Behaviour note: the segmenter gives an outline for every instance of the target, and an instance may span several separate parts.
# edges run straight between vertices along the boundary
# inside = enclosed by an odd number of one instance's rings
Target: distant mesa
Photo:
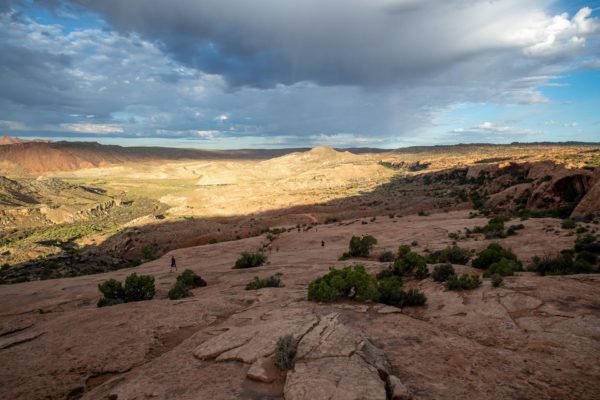
[[[24,141],[23,139],[16,137],[12,137],[5,134],[0,139],[0,145],[8,145],[20,143],[23,143]]]

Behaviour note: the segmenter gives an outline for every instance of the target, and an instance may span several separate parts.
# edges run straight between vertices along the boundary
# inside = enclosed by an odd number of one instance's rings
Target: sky
[[[327,146],[394,148],[415,145],[557,141],[600,141],[600,0],[193,0],[0,0],[0,133],[29,138],[86,140],[125,145],[153,145],[207,148],[262,148]]]

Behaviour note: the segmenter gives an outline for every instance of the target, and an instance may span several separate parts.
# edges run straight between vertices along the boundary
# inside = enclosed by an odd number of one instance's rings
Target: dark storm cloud
[[[532,12],[548,1],[537,0],[525,2],[512,0],[500,2],[453,0],[438,1],[390,0],[314,0],[292,1],[270,0],[241,1],[233,0],[128,0],[106,0],[102,1],[78,0],[80,4],[103,15],[120,32],[137,32],[149,39],[159,42],[168,53],[187,66],[224,76],[230,84],[261,87],[307,81],[328,85],[346,84],[367,86],[412,83],[416,80],[433,78],[455,65],[477,59],[491,52],[522,49],[532,38],[511,37],[515,30],[530,28]]]
[[[0,57],[0,127],[16,131],[93,135],[188,137],[204,140],[259,138],[282,144],[389,144],[401,137],[414,137],[438,116],[458,103],[531,104],[548,100],[537,89],[586,60],[587,65],[596,65],[588,56],[598,51],[598,22],[584,9],[574,16],[550,15],[543,10],[550,1],[538,0],[469,1],[465,0],[310,0],[298,1],[266,0],[243,1],[223,0],[34,1],[10,2],[0,0],[0,49],[5,56]],[[44,7],[56,19],[35,20],[36,7]],[[500,129],[469,129],[468,134],[497,134]],[[107,24],[90,21],[90,12],[98,14]]]

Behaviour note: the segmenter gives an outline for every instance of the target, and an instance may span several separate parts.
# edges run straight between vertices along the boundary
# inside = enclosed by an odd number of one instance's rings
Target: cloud
[[[473,137],[492,142],[502,142],[518,140],[527,141],[536,136],[542,135],[542,132],[529,129],[511,126],[504,124],[486,121],[478,125],[466,128],[456,128],[452,130],[452,133],[463,138]]]
[[[343,0],[305,0],[298,2],[275,0],[255,0],[251,2],[240,2],[236,0],[174,0],[167,2],[160,0],[76,0],[78,4],[98,12],[120,32],[136,32],[147,39],[159,43],[165,51],[187,66],[223,76],[233,86],[245,85],[263,87],[308,81],[323,85],[388,85],[435,77],[458,65],[477,63],[493,54],[529,59],[570,54],[585,46],[587,37],[598,32],[598,20],[591,17],[591,9],[585,6],[571,18],[565,13],[552,16],[542,10],[548,1],[535,0],[526,2],[519,0],[490,1],[452,0],[439,1]],[[477,73],[485,75],[485,68]]]
[[[91,133],[100,134],[123,133],[124,132],[123,128],[117,125],[111,124],[99,124],[74,123],[70,124],[61,124],[61,128],[62,128],[68,131],[87,134]]]
[[[556,85],[563,74],[585,65],[593,67],[599,50],[598,20],[585,7],[573,16],[547,13],[549,1],[425,0],[306,0],[299,2],[275,0],[234,1],[230,0],[137,0],[0,2],[0,99],[1,118],[39,135],[72,134],[204,139],[207,143],[248,143],[249,138],[264,138],[255,143],[277,142],[284,146],[327,143],[372,144],[388,146],[414,139],[454,104],[500,104],[533,105],[550,102],[541,88]],[[73,17],[94,12],[107,22],[73,27]],[[55,20],[36,21],[31,10],[43,6],[55,13]],[[486,127],[463,128],[467,136],[501,134],[499,124],[494,132]]]

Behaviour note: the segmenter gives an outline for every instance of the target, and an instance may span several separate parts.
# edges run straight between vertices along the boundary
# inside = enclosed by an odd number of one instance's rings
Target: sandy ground
[[[484,224],[485,219],[468,219],[468,210],[399,218],[378,217],[376,222],[320,225],[305,232],[292,231],[280,235],[274,242],[268,265],[246,271],[231,268],[241,251],[254,251],[266,242],[265,236],[177,250],[157,260],[135,268],[98,275],[0,286],[0,399],[282,399],[285,375],[270,383],[258,383],[245,377],[251,364],[243,361],[201,360],[193,355],[194,349],[225,332],[258,327],[274,321],[323,316],[336,311],[346,325],[362,333],[384,352],[394,372],[417,399],[600,399],[600,275],[541,277],[528,272],[506,278],[504,287],[494,289],[487,278],[481,287],[471,292],[449,292],[429,278],[422,281],[407,281],[404,286],[420,288],[429,297],[427,307],[390,310],[374,304],[351,303],[319,304],[306,301],[306,285],[329,269],[360,261],[373,273],[388,265],[372,260],[337,261],[352,235],[373,234],[379,241],[374,253],[418,241],[417,251],[440,249],[451,243],[447,233]],[[559,219],[529,219],[518,235],[500,241],[526,262],[532,257],[572,247],[574,237],[561,230]],[[94,306],[99,297],[97,284],[109,278],[123,279],[132,272],[154,275],[158,292],[154,300],[102,308]],[[176,255],[180,271],[189,267],[209,282],[207,287],[195,289],[193,297],[175,301],[165,298],[177,275],[168,272],[170,254]],[[255,276],[264,277],[280,271],[285,287],[246,291],[243,286]],[[480,250],[490,241],[470,239],[458,242],[463,247]],[[460,271],[469,271],[471,267],[455,266]]]

